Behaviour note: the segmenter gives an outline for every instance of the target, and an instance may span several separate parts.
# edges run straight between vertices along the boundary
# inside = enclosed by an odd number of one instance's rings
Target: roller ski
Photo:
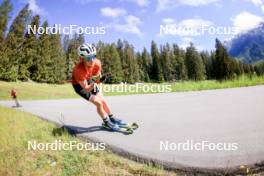
[[[117,124],[120,128],[124,128],[128,129],[135,130],[139,127],[137,123],[133,122],[135,123],[127,123],[120,119],[118,119],[114,117],[110,117],[110,121],[114,123],[115,124]]]
[[[123,133],[124,134],[133,134],[133,130],[130,128],[123,128],[119,126],[120,125],[114,123],[109,120],[107,122],[103,122],[102,125],[102,127],[110,131],[119,132]]]

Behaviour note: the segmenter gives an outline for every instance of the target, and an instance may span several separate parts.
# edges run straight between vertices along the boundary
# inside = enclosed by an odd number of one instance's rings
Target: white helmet
[[[83,57],[87,59],[91,60],[96,57],[96,49],[94,45],[90,44],[83,44],[79,46],[78,49],[78,55],[81,57]]]

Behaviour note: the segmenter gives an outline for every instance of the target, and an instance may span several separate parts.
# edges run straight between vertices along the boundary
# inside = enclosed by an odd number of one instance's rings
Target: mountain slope
[[[262,23],[256,28],[251,30],[246,33],[241,34],[237,36],[230,42],[229,42],[227,47],[230,55],[233,57],[237,58],[245,63],[249,63],[253,64],[258,63],[264,61],[264,23]]]

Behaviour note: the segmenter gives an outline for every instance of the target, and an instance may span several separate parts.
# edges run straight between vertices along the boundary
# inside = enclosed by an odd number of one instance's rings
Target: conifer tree
[[[4,0],[0,6],[0,51],[3,51],[3,46],[2,46],[4,42],[6,32],[9,18],[11,17],[9,16],[12,9],[12,4],[11,6],[10,0]]]
[[[203,50],[200,54],[202,60],[205,67],[206,77],[206,79],[211,79],[212,65],[212,61],[209,53],[204,51]]]
[[[51,55],[51,59],[52,65],[50,69],[51,73],[51,77],[50,82],[54,83],[58,83],[61,81],[66,79],[66,59],[65,55],[63,51],[63,47],[61,44],[61,38],[60,34],[51,34],[50,37],[51,49],[50,47]]]
[[[74,66],[79,60],[78,54],[77,52],[77,48],[82,44],[85,42],[84,35],[82,34],[74,34],[73,38],[69,41],[68,46],[66,53],[66,77],[67,79],[71,79],[72,75],[72,70]]]
[[[150,57],[148,53],[146,48],[144,47],[142,54],[138,53],[137,56],[138,63],[139,69],[140,80],[145,82],[149,82],[150,81],[149,74],[149,63]]]
[[[174,71],[174,78],[177,80],[186,80],[187,78],[187,72],[185,62],[185,51],[179,48],[177,44],[173,44],[173,62],[172,60]]]
[[[216,79],[220,80],[229,79],[233,76],[232,75],[230,64],[230,59],[226,49],[225,48],[220,41],[221,40],[216,39],[216,45],[215,58],[215,62],[214,66]]]
[[[198,81],[200,80],[204,80],[205,78],[205,70],[204,65],[201,58],[199,54],[196,50],[192,43],[191,43],[189,47],[187,47],[186,52],[186,65],[188,74],[188,78],[192,80]]]
[[[49,82],[50,78],[50,67],[52,66],[51,53],[51,46],[50,37],[46,29],[48,26],[48,22],[46,21],[44,21],[42,25],[42,26],[44,29],[45,30],[43,34],[40,34],[39,39],[39,52],[38,50],[39,57],[34,60],[32,70],[32,79],[39,82]]]
[[[5,0],[1,3],[0,8],[0,79],[8,81],[10,81],[10,75],[9,77],[10,68],[8,68],[9,64],[9,60],[8,58],[6,46],[5,41],[5,36],[7,28],[7,26],[10,16],[9,16],[12,9],[12,4],[11,6],[10,0]]]
[[[115,44],[112,44],[108,46],[109,50],[109,57],[105,59],[109,61],[108,64],[109,62],[108,66],[105,71],[110,72],[112,73],[111,82],[112,83],[120,83],[122,81],[123,75],[122,69],[121,60],[120,58]]]
[[[173,56],[171,52],[170,45],[167,43],[166,45],[161,47],[162,48],[161,53],[161,62],[163,77],[165,81],[169,81],[172,80],[173,76],[172,71],[173,73],[172,64],[172,58]]]
[[[160,55],[158,50],[157,45],[153,40],[151,43],[151,50],[152,64],[151,79],[154,81],[160,82],[164,81],[161,67]]]
[[[124,75],[124,79],[126,82],[133,83],[138,81],[139,79],[138,65],[137,62],[134,51],[133,46],[131,45],[127,42],[125,42],[124,49],[123,67]]]
[[[11,25],[5,42],[6,42],[6,52],[8,59],[7,65],[4,66],[7,68],[4,72],[8,72],[6,74],[6,79],[10,81],[14,81],[17,80],[18,76],[18,68],[20,61],[23,56],[23,52],[21,52],[23,47],[24,39],[24,35],[26,27],[26,25],[28,22],[29,17],[30,13],[28,9],[29,5],[27,4],[19,13],[17,17],[14,20]]]
[[[37,62],[38,62],[39,58],[39,53],[38,53],[40,49],[39,46],[38,37],[37,39],[37,34],[33,33],[35,32],[31,30],[29,33],[27,32],[26,31],[25,38],[22,49],[23,55],[21,58],[19,65],[18,74],[18,78],[23,81],[28,80],[31,78],[32,68],[34,67],[33,64]],[[32,21],[30,25],[33,27],[35,25],[37,29],[39,26],[39,22],[40,18],[39,15],[37,15],[32,18]]]

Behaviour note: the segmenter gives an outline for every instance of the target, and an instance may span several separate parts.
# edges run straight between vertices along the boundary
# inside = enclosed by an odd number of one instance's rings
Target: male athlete
[[[105,81],[109,78],[110,74],[107,74],[101,77],[101,62],[96,57],[96,49],[94,45],[88,44],[83,44],[78,47],[78,53],[80,60],[78,64],[74,68],[72,74],[72,84],[75,91],[78,94],[82,97],[95,105],[97,109],[97,113],[99,114],[106,126],[113,130],[118,130],[120,125],[126,124],[121,120],[114,117],[107,102],[105,100],[100,92],[98,87],[95,85],[101,83]]]

